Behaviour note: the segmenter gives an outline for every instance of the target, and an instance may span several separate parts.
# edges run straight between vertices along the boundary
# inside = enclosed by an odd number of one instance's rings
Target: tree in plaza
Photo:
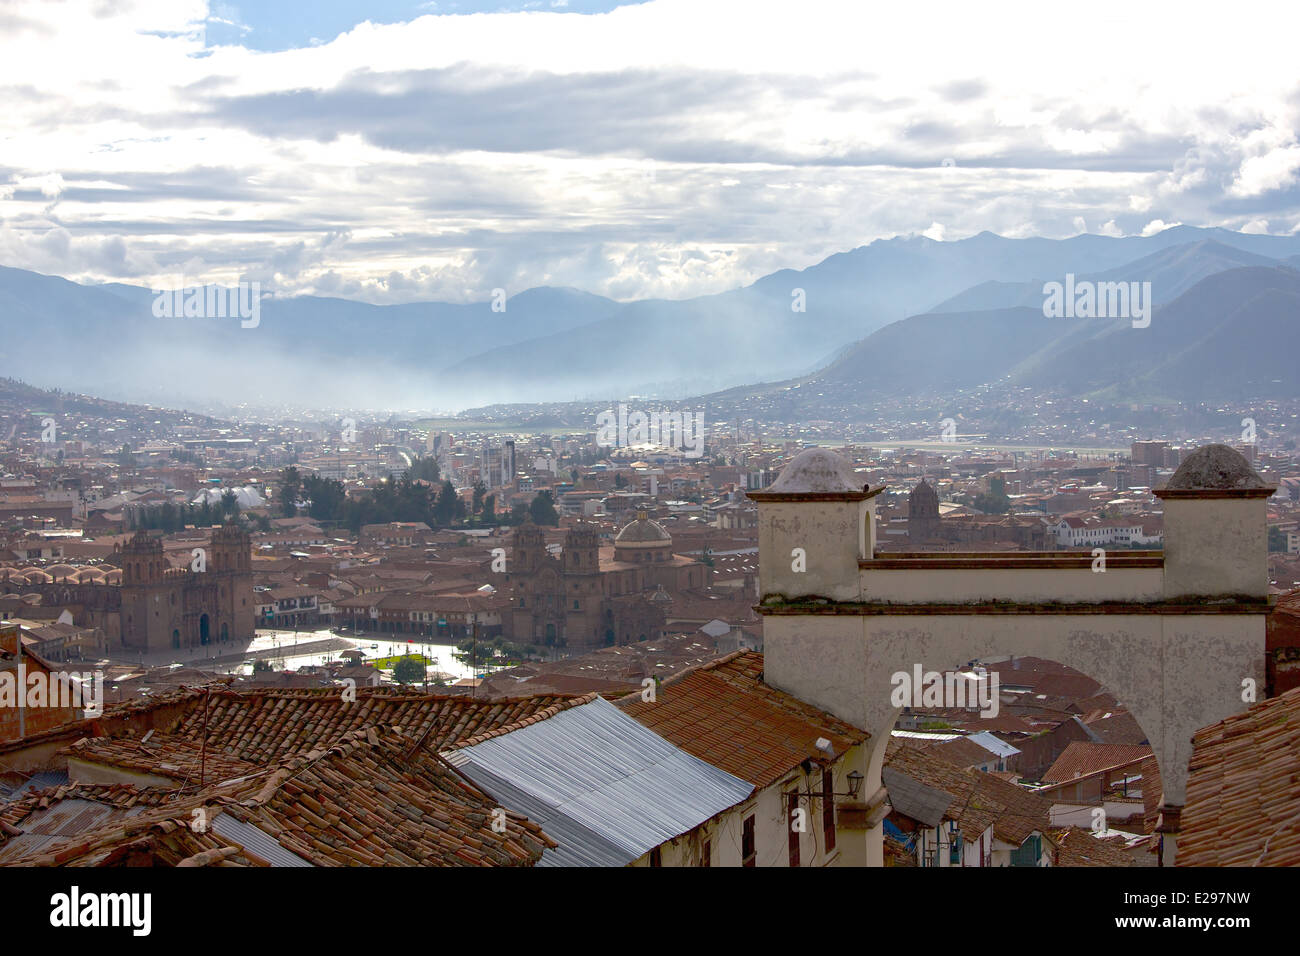
[[[393,668],[393,676],[400,683],[405,685],[424,680],[426,670],[422,658],[406,655],[396,661]]]

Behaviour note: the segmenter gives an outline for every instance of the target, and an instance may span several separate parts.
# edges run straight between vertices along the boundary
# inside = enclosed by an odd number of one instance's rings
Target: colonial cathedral
[[[560,554],[548,553],[543,530],[529,521],[516,529],[508,579],[512,589],[505,624],[507,636],[518,643],[542,646],[609,646],[656,638],[662,636],[667,605],[671,603],[670,591],[703,587],[705,567],[698,562],[672,554],[672,537],[658,524],[642,513],[620,531],[612,548],[600,548],[597,530],[582,524],[567,531]]]
[[[246,531],[234,525],[224,525],[213,530],[202,571],[169,568],[163,556],[162,541],[139,532],[122,549],[121,624],[124,646],[145,651],[188,648],[253,638],[255,631],[250,540]]]
[[[161,540],[141,530],[114,552],[108,563],[119,565],[113,571],[57,565],[39,569],[6,569],[0,573],[0,594],[39,595],[42,608],[67,608],[78,627],[98,627],[104,632],[109,653],[121,650],[150,653],[253,639],[255,632],[250,539],[247,532],[233,524],[215,528],[197,566],[203,570],[170,567],[164,556]]]

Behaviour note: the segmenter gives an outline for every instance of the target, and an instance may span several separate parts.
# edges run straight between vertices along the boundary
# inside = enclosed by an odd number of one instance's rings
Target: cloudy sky
[[[715,0],[468,2],[203,3],[192,0],[4,0],[0,23],[0,263],[85,281],[119,280],[144,285],[257,278],[271,288],[388,302],[430,299],[469,301],[544,284],[574,286],[620,299],[691,296],[736,287],[781,267],[800,268],[877,238],[914,233],[955,240],[987,229],[1004,235],[1143,234],[1178,222],[1283,234],[1300,230],[1300,77],[1294,69],[1300,4],[1022,3]]]

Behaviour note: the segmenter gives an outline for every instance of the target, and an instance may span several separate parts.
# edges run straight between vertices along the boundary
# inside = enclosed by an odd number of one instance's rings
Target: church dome
[[[1224,444],[1211,444],[1202,447],[1187,457],[1162,490],[1175,491],[1195,491],[1250,490],[1267,488],[1266,484],[1241,453]]]
[[[645,512],[639,512],[637,518],[622,529],[615,539],[615,546],[645,547],[670,546],[672,541],[671,536],[660,524],[648,518]]]
[[[766,490],[771,493],[790,494],[861,493],[864,489],[864,482],[858,480],[850,463],[840,456],[824,448],[810,448],[800,453],[783,469],[778,479]]]

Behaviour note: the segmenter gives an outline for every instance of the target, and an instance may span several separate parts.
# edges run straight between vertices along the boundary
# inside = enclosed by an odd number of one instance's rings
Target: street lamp
[[[844,797],[856,800],[861,792],[864,775],[855,770],[846,775],[846,781],[848,788],[847,792],[823,791],[814,791],[810,788],[806,791],[800,792],[796,791],[797,795],[811,798]],[[813,766],[812,761],[805,761],[805,772],[810,773]]]
[[[848,796],[855,798],[859,795],[864,779],[864,775],[855,770],[850,772],[847,776],[848,788]]]

